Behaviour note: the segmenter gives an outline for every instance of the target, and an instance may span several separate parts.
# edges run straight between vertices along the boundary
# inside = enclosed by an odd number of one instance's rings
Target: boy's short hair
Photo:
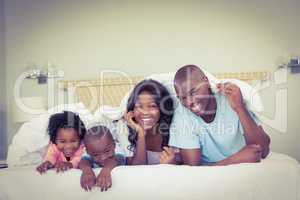
[[[87,133],[85,134],[84,141],[85,141],[90,137],[92,136],[100,139],[101,138],[105,136],[107,136],[111,138],[113,141],[113,137],[110,131],[106,126],[100,125],[95,125],[93,126],[87,130]]]

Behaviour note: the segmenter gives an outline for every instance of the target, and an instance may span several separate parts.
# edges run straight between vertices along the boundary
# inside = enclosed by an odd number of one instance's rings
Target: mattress
[[[160,165],[144,166],[121,166],[114,169],[112,173],[113,184],[111,189],[105,192],[101,192],[99,188],[95,188],[91,191],[87,192],[80,187],[80,179],[81,171],[74,169],[58,174],[53,171],[49,171],[44,175],[39,175],[35,170],[35,166],[30,166],[2,169],[0,171],[0,200],[18,200],[23,199],[38,200],[42,199],[47,200],[57,200],[64,199],[81,200],[131,199],[129,200],[140,199],[152,200],[154,199],[191,200],[195,199],[216,200],[224,199],[233,200],[281,200],[285,199],[292,200],[300,200],[299,195],[300,188],[299,184],[300,176],[300,168],[298,162],[286,155],[272,152],[268,157],[260,163],[245,163],[236,165],[212,167],[206,166],[193,167],[189,166]],[[95,169],[97,175],[101,169]]]

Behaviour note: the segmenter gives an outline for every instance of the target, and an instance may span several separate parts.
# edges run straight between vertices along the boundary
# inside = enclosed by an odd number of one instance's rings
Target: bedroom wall
[[[300,4],[299,0],[291,0],[241,1],[237,0],[223,1],[141,1],[51,0],[5,0],[6,44],[7,90],[11,91],[17,78],[31,62],[42,65],[50,61],[56,64],[57,68],[64,71],[66,79],[84,79],[97,77],[100,71],[105,69],[118,70],[134,75],[146,75],[152,73],[174,71],[181,66],[188,63],[192,63],[200,65],[212,72],[265,70],[275,71],[278,65],[292,55],[300,55],[300,24],[298,10]],[[298,110],[300,106],[298,99],[300,95],[297,88],[300,82],[300,75],[288,75],[288,83],[282,87],[288,88],[288,130],[283,133],[266,126],[267,132],[271,134],[273,141],[272,146],[273,150],[286,153],[300,160],[300,147],[298,143],[300,137],[297,133],[300,128],[297,121],[300,117]],[[266,109],[266,115],[271,119],[275,112],[275,93],[278,86],[273,86],[261,91]],[[47,96],[47,85],[37,85],[35,81],[25,80],[21,93],[25,96]],[[8,141],[10,141],[18,126],[13,122],[12,113],[8,112]],[[13,96],[9,95],[9,110],[13,105]]]
[[[0,160],[5,158],[6,152],[6,143],[7,139],[6,124],[6,116],[7,112],[6,107],[6,96],[7,98],[6,91],[6,78],[5,57],[5,40],[4,19],[4,1],[0,0],[0,95],[0,145]]]

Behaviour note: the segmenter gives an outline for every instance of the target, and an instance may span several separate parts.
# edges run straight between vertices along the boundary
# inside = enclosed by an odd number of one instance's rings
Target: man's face
[[[182,104],[192,112],[198,116],[202,116],[209,113],[208,112],[207,107],[211,97],[212,99],[212,95],[209,89],[210,87],[208,82],[207,79],[203,80],[195,79],[196,78],[192,78],[181,82],[181,83],[176,85],[176,92],[178,97]]]

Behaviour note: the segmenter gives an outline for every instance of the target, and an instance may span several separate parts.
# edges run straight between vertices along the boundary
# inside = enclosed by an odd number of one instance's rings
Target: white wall
[[[6,78],[5,57],[5,44],[4,17],[4,1],[0,0],[0,95],[0,145],[0,160],[5,158],[6,154],[6,143],[7,139],[6,124],[6,96],[7,98],[6,91]]]
[[[300,0],[288,0],[244,1],[236,0],[215,2],[211,1],[124,1],[68,0],[5,0],[6,26],[7,35],[6,40],[7,90],[11,92],[17,77],[25,69],[28,62],[43,64],[49,60],[56,63],[60,69],[65,70],[65,79],[84,79],[98,76],[100,70],[107,69],[121,70],[132,75],[143,75],[160,72],[174,71],[182,65],[190,63],[198,64],[213,72],[234,71],[275,70],[278,64],[291,54],[300,54],[300,27],[299,14]],[[299,75],[289,75],[289,82],[287,86],[289,91],[288,108],[289,123],[287,133],[283,135],[272,129],[267,128],[273,138],[273,149],[293,156],[300,160],[300,151],[298,143],[300,137],[296,134],[300,127],[296,120],[300,117],[296,109],[299,108],[297,88],[299,84]],[[33,81],[26,80],[22,93],[27,96],[45,95],[46,87],[38,85]],[[268,112],[274,112],[274,100],[272,90],[266,89],[264,101]],[[15,130],[10,111],[8,116],[9,142]],[[9,109],[12,105],[12,95],[9,95]]]

